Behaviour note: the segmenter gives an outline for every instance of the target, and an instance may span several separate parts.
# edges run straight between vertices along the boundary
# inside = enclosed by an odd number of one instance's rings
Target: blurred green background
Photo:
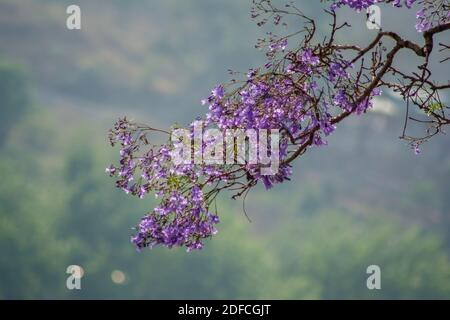
[[[217,299],[269,298],[278,299],[361,299],[450,298],[450,150],[449,137],[439,136],[425,146],[418,157],[398,138],[402,128],[404,106],[395,96],[387,94],[377,102],[376,111],[344,123],[329,140],[329,146],[312,150],[295,164],[293,180],[268,192],[259,186],[247,197],[246,208],[253,223],[248,222],[242,210],[242,202],[222,197],[219,207],[222,222],[217,235],[199,252],[187,253],[182,249],[157,249],[137,252],[130,243],[131,228],[156,204],[152,199],[141,200],[127,196],[114,187],[114,181],[104,174],[104,168],[118,159],[118,150],[111,149],[107,142],[107,130],[117,118],[125,115],[164,129],[174,122],[186,123],[206,111],[199,102],[215,84],[228,80],[227,68],[244,71],[263,62],[263,54],[254,49],[255,39],[263,34],[249,18],[250,1],[233,0],[95,1],[0,0],[0,299],[58,298]],[[66,6],[79,3],[82,13],[82,31],[66,30]],[[72,264],[83,266],[82,290],[66,289],[66,267]],[[363,14],[353,13],[355,28],[345,35],[350,39],[368,40],[372,34],[364,28]],[[382,274],[382,290],[368,290],[366,268],[373,264],[380,265]],[[314,17],[319,15],[320,2],[297,0],[299,6]],[[394,17],[387,11],[386,22],[404,26],[412,18],[403,12]],[[440,70],[439,76],[448,77],[448,70]],[[322,29],[326,28],[326,20],[320,20]]]

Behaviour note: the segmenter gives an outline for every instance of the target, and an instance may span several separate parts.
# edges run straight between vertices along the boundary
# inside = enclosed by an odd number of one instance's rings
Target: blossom
[[[423,6],[417,11],[416,15],[417,21],[415,27],[418,32],[424,32],[437,25],[438,24],[450,21],[450,11],[443,9],[446,7],[439,7],[432,1],[403,0],[334,0],[330,9],[335,10],[342,6],[347,6],[358,11],[366,9],[372,5],[379,3],[392,3],[393,7],[400,8],[404,7],[411,9],[416,2]]]
[[[270,51],[274,51],[285,50],[288,44],[288,42],[286,38],[280,40],[272,42],[269,46]]]
[[[378,67],[362,66],[360,70],[354,70],[353,62],[339,46],[330,45],[324,48],[324,43],[313,43],[307,35],[299,48],[288,49],[288,37],[279,38],[268,32],[268,39],[263,40],[267,60],[262,67],[250,69],[239,86],[234,82],[215,86],[201,104],[207,108],[205,116],[198,119],[207,128],[227,130],[255,131],[261,129],[276,130],[280,132],[278,155],[279,168],[269,176],[265,174],[265,165],[248,161],[223,165],[199,164],[192,161],[179,164],[172,162],[171,156],[181,142],[171,141],[158,145],[149,142],[148,136],[154,129],[139,125],[125,118],[120,118],[109,132],[110,145],[119,147],[119,162],[104,169],[108,175],[115,178],[116,187],[128,194],[142,199],[152,192],[160,203],[142,217],[130,241],[139,249],[147,247],[164,246],[169,248],[183,247],[188,251],[203,249],[205,240],[217,233],[216,225],[220,222],[219,215],[210,211],[215,205],[215,199],[221,190],[239,190],[233,197],[243,195],[255,185],[261,184],[267,189],[290,180],[292,175],[291,161],[310,148],[327,145],[328,137],[333,134],[340,119],[353,115],[362,115],[372,107],[374,97],[381,95],[383,82],[371,80]],[[333,10],[346,6],[356,10],[363,10],[374,4],[381,3],[391,4],[397,8],[411,8],[416,2],[421,5],[425,2],[412,0],[331,0]],[[435,12],[428,6],[422,6],[417,13],[417,31],[423,32],[442,22],[449,20],[449,12]],[[203,140],[201,146],[193,149],[194,158],[203,155],[207,145]],[[420,153],[419,143],[411,144],[416,154]],[[282,16],[275,15],[273,20],[276,25],[280,23]],[[196,122],[188,125],[194,131]],[[276,152],[271,146],[270,155]],[[255,18],[259,14],[251,13]]]

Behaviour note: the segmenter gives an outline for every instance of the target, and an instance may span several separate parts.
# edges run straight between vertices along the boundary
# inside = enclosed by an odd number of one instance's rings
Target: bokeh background
[[[176,122],[185,124],[206,111],[200,103],[214,85],[229,79],[227,69],[245,71],[262,63],[264,55],[253,47],[263,31],[249,19],[250,1],[234,0],[94,0],[87,1],[37,0],[0,0],[0,299],[77,299],[81,298],[188,299],[240,299],[244,298],[293,299],[365,299],[450,299],[450,139],[441,135],[424,146],[419,157],[400,139],[405,107],[396,96],[387,92],[377,103],[375,111],[344,123],[328,141],[330,145],[312,150],[295,163],[293,180],[268,191],[259,186],[247,196],[246,208],[252,222],[247,222],[241,203],[222,196],[219,206],[221,218],[220,231],[201,251],[187,254],[183,249],[156,249],[137,252],[130,242],[131,229],[156,203],[151,199],[140,200],[125,195],[104,172],[105,167],[118,160],[118,150],[111,149],[107,142],[107,131],[117,118],[125,115],[163,129]],[[365,28],[365,13],[342,11],[355,27],[343,35],[343,40],[367,42],[376,33]],[[383,10],[382,22],[401,29],[404,34],[414,37],[414,16],[403,10],[394,12]],[[320,13],[321,1],[297,0],[298,6],[319,22],[319,31],[326,30],[328,21]],[[82,31],[66,30],[66,7],[70,4],[79,4],[82,12]],[[83,266],[82,290],[66,289],[66,267],[72,264]],[[366,267],[372,264],[380,265],[382,274],[382,290],[368,290],[366,286]],[[449,70],[442,67],[436,71],[439,78],[448,79]],[[413,62],[405,55],[399,63],[407,65]]]

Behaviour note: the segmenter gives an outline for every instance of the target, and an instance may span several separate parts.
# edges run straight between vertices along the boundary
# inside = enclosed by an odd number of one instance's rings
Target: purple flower
[[[116,168],[112,165],[111,165],[105,169],[105,171],[108,175],[109,174],[110,177],[114,176],[116,172]]]
[[[314,66],[318,64],[320,60],[319,57],[315,56],[310,48],[308,48],[301,54],[300,59],[303,62],[311,65]]]
[[[419,155],[421,152],[421,148],[420,150],[419,144],[414,144],[413,147],[415,155]]]
[[[215,98],[219,99],[222,99],[224,96],[224,89],[222,85],[220,85],[216,87],[212,90],[212,94]]]
[[[286,38],[283,39],[274,41],[269,46],[270,51],[274,52],[277,51],[282,50],[283,52],[286,48],[288,44],[288,42]]]
[[[329,77],[330,81],[335,81],[339,78],[348,78],[348,73],[346,72],[344,68],[341,64],[336,62],[332,62],[330,65],[328,72]]]

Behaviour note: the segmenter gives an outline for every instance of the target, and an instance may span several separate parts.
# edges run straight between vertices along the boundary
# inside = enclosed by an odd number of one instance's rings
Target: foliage
[[[23,67],[12,63],[7,60],[1,59],[0,62],[0,95],[2,98],[0,106],[0,146],[3,144],[9,132],[26,112],[30,105],[30,93],[29,89],[28,76]]]

